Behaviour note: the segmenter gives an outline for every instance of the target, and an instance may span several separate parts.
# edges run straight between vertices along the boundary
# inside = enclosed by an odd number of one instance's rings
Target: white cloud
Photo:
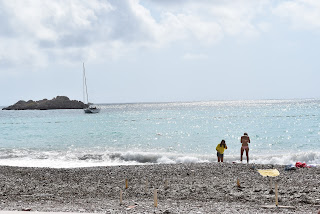
[[[46,66],[47,64],[48,59],[46,54],[41,51],[36,45],[36,44],[31,42],[19,41],[18,42],[16,38],[0,38],[1,40],[0,51],[0,66],[1,64],[7,67],[18,66],[25,66],[31,62],[31,63],[34,67],[41,68]]]
[[[169,1],[162,2],[152,1],[149,7],[144,6],[145,1],[134,0],[126,1],[118,1],[114,0],[106,1],[92,0],[88,1],[82,0],[75,1],[71,0],[58,0],[54,1],[44,0],[2,0],[0,4],[0,25],[4,26],[0,33],[0,39],[5,42],[0,42],[0,65],[32,64],[39,67],[46,66],[47,62],[71,63],[83,60],[104,60],[108,58],[116,58],[126,54],[127,52],[141,48],[160,48],[174,42],[178,42],[199,45],[212,45],[222,40],[226,34],[235,38],[249,38],[257,36],[263,31],[262,27],[268,24],[255,23],[254,19],[262,13],[264,8],[268,6],[267,1],[250,1],[244,0],[235,2],[225,1]]]
[[[259,17],[264,11],[268,9],[269,5],[266,1],[229,1],[224,4],[216,5],[211,5],[209,8],[211,12],[212,16],[214,16],[217,21],[222,27],[225,33],[232,36],[245,36],[250,37],[259,35],[259,29],[255,25],[254,21],[259,18]]]
[[[193,40],[197,41],[201,43],[210,44],[219,41],[223,36],[221,27],[218,23],[211,21],[206,21],[206,20],[191,14],[178,14],[166,13],[161,24],[164,29],[163,34],[158,37],[165,38],[168,42],[178,40]]]
[[[316,0],[295,0],[291,1],[286,1],[281,3],[276,7],[274,8],[273,13],[278,16],[284,18],[290,22],[293,28],[298,29],[306,29],[310,30],[315,29],[319,29],[320,27],[320,1]]]

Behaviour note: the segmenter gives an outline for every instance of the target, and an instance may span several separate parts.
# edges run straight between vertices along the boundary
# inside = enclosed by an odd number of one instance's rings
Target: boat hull
[[[88,108],[84,109],[84,112],[87,113],[99,113],[100,111],[100,109],[96,108]]]

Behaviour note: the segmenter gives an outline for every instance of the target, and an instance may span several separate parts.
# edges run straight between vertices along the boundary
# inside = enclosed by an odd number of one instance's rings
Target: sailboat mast
[[[84,102],[87,101],[86,103],[88,104],[89,102],[88,103],[88,98],[87,85],[86,80],[85,67],[83,62],[83,76],[84,90],[83,96],[84,100]],[[86,97],[86,101],[85,99]]]
[[[86,102],[85,95],[85,79],[84,66],[84,62],[83,64],[83,102],[85,103]]]

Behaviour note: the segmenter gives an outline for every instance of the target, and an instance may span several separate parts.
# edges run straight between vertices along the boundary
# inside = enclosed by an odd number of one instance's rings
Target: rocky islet
[[[83,109],[88,107],[88,105],[83,103],[83,102],[75,100],[71,100],[66,96],[58,96],[50,100],[46,99],[35,101],[31,100],[27,101],[21,100],[16,103],[13,105],[4,108],[1,110],[43,110],[64,109]]]

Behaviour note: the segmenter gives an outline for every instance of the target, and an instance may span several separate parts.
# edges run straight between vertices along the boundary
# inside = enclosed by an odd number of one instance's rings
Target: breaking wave
[[[89,167],[96,166],[134,165],[153,164],[165,164],[192,163],[217,162],[215,154],[211,155],[174,154],[170,153],[133,152],[102,152],[94,151],[90,152],[84,151],[46,151],[7,149],[2,149],[0,152],[0,165],[27,167],[38,167],[61,168]],[[304,162],[311,165],[320,165],[320,152],[310,152],[301,152],[301,153],[282,155],[284,154],[259,156],[250,153],[250,163],[263,164],[279,164],[283,165],[292,164],[296,162]],[[234,155],[225,155],[224,162],[239,162],[239,157]]]

